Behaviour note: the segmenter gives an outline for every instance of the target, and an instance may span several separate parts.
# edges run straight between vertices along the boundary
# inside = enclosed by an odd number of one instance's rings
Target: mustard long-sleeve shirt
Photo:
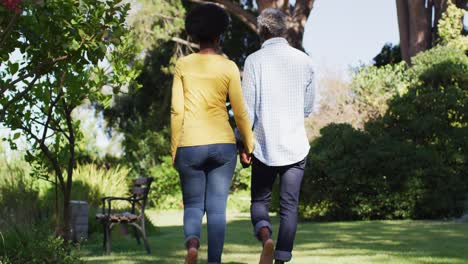
[[[195,53],[179,59],[176,64],[172,90],[171,115],[171,148],[172,154],[174,158],[178,147],[226,143],[235,143],[235,135],[230,125],[226,105],[228,96],[232,106],[235,121],[240,133],[247,151],[251,154],[254,145],[253,140],[252,124],[250,123],[243,99],[239,70],[235,63],[219,55],[211,54],[199,54]]]

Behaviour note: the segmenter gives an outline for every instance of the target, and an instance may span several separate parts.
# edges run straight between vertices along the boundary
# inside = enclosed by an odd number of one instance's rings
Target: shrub
[[[10,264],[11,263],[29,263],[33,264],[52,263],[68,264],[83,263],[85,262],[80,259],[78,244],[74,244],[65,241],[60,237],[51,236],[52,230],[45,225],[39,225],[26,228],[23,226],[14,226],[5,233],[0,233],[2,244],[0,248],[0,263]]]
[[[232,182],[231,187],[231,193],[235,193],[234,192],[247,190],[250,191],[251,181],[251,167],[244,169],[240,163],[238,162],[234,173]]]
[[[78,165],[74,172],[74,185],[72,193],[72,200],[83,200],[88,202],[90,208],[96,208],[101,207],[101,198],[105,196],[125,196],[129,195],[130,186],[129,183],[129,169],[118,165],[114,167],[108,168],[99,167],[93,164]],[[116,201],[112,204],[116,209],[128,207],[128,202]]]
[[[406,93],[411,81],[406,73],[406,66],[403,62],[396,64],[392,64],[381,66],[371,66],[363,67],[357,71],[351,83],[351,90],[354,96],[353,99],[353,104],[356,105],[360,112],[366,114],[366,120],[377,118],[385,114],[387,107],[387,101],[395,96],[400,96]]]
[[[86,164],[84,165],[79,165],[74,169],[73,187],[71,196],[71,200],[79,200],[86,201],[89,207],[88,216],[88,221],[89,225],[88,229],[89,233],[100,231],[102,227],[95,218],[96,213],[100,211],[102,207],[101,198],[105,196],[114,196],[125,197],[129,195],[131,177],[129,175],[129,170],[125,167],[118,165],[112,168],[101,167],[95,164]],[[41,200],[44,205],[43,208],[51,215],[53,211],[55,202],[55,189],[53,184],[48,184],[46,189],[42,195]],[[114,201],[112,204],[113,209],[124,209],[129,208],[130,204],[125,201]],[[59,192],[58,203],[62,204],[62,197]]]
[[[40,209],[40,205],[37,201],[39,200],[39,190],[38,185],[34,179],[29,175],[30,171],[29,165],[17,155],[18,153],[10,151],[9,153],[3,150],[2,146],[0,144],[0,230],[5,230],[6,227],[13,223],[24,225],[30,225],[35,223],[43,217]]]
[[[10,167],[10,170],[4,174],[0,176],[0,213],[2,216],[0,219],[0,227],[13,223],[25,225],[33,224],[41,218],[40,206],[37,202],[39,198],[39,192],[32,179],[27,175],[23,169],[17,167],[13,168]]]
[[[149,196],[150,205],[155,207],[158,209],[167,209],[182,208],[182,197],[181,193],[179,177],[178,173],[175,169],[172,164],[172,156],[165,156],[161,158],[162,162],[158,165],[151,168],[150,170],[150,174],[154,179]]]
[[[436,47],[415,57],[411,69],[392,69],[398,71],[392,76],[405,76],[404,82],[384,82],[389,86],[382,91],[397,91],[400,84],[407,84],[407,92],[388,94],[388,109],[381,115],[376,117],[365,125],[363,130],[357,130],[349,125],[329,125],[321,130],[321,137],[313,142],[302,190],[300,210],[304,218],[345,220],[352,219],[431,218],[443,218],[460,216],[463,212],[468,186],[468,59],[466,49],[460,49],[458,45],[447,45]],[[370,68],[370,70],[360,71],[353,83],[362,83],[365,92],[381,83],[382,73],[392,68],[383,69]]]

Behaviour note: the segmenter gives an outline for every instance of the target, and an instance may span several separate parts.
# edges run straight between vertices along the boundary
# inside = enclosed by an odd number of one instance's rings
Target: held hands
[[[246,152],[245,149],[241,149],[240,152],[240,161],[243,167],[243,168],[247,168],[251,165],[252,161],[252,156],[251,154]]]

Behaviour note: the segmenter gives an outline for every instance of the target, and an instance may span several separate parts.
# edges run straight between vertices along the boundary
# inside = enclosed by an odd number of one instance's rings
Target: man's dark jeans
[[[251,197],[251,218],[254,229],[254,234],[257,235],[259,230],[263,227],[268,227],[271,233],[272,228],[269,216],[269,210],[273,185],[278,174],[280,177],[280,225],[275,252],[275,259],[285,261],[290,261],[292,257],[292,251],[297,227],[298,209],[299,194],[305,166],[305,159],[297,163],[291,165],[274,167],[266,165],[254,157],[252,162]]]
[[[207,215],[208,243],[208,263],[221,263],[221,257],[224,244],[226,224],[226,205],[232,179],[236,164],[236,148],[235,144],[213,144],[208,145],[189,147],[179,147],[177,151],[175,166],[179,172],[182,189],[184,206],[184,230],[186,242],[192,238],[200,239],[202,220],[205,211]]]

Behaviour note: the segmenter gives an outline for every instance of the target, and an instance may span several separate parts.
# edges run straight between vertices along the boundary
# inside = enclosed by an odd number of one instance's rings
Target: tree
[[[0,123],[15,132],[8,140],[12,148],[16,147],[15,140],[23,135],[31,145],[25,157],[34,167],[34,175],[49,180],[49,173],[54,173],[56,188],[60,190],[63,198],[61,225],[58,221],[58,205],[56,201],[56,216],[57,232],[66,239],[70,239],[70,199],[72,190],[73,170],[76,164],[77,144],[81,140],[80,120],[73,120],[73,110],[85,100],[99,101],[106,105],[110,104],[113,92],[117,93],[138,75],[138,61],[132,61],[138,49],[132,43],[131,32],[124,26],[130,5],[118,0],[51,0],[45,1],[36,0],[32,1],[16,1],[14,5],[0,5]],[[133,68],[128,64],[133,62]]]
[[[402,60],[401,54],[401,50],[399,45],[394,45],[390,43],[386,43],[381,50],[379,54],[378,54],[373,58],[374,64],[375,66],[379,67],[384,66],[390,64],[396,64],[401,62]]]
[[[313,7],[315,0],[296,0],[294,5],[291,4],[289,0],[256,0],[256,4],[259,9],[254,9],[251,1],[239,2],[228,0],[188,0],[197,3],[202,3],[213,2],[222,6],[234,16],[245,24],[248,28],[254,32],[257,32],[256,18],[255,14],[261,12],[267,8],[274,8],[281,9],[288,17],[288,30],[287,39],[292,46],[299,49],[304,50],[302,43],[303,43],[303,36],[306,23],[309,15]]]
[[[410,64],[411,57],[422,51],[424,51],[432,47],[438,39],[438,24],[443,12],[445,12],[450,2],[456,4],[457,7],[467,9],[468,0],[414,0],[410,1],[404,0],[396,0],[397,11],[400,37],[400,44],[402,57],[406,62]]]
[[[134,42],[143,48],[144,63],[142,70],[137,79],[140,88],[133,85],[129,87],[128,93],[122,93],[114,97],[112,107],[104,110],[104,115],[110,126],[116,127],[118,131],[124,135],[124,139],[122,143],[124,152],[124,160],[132,169],[132,174],[143,175],[149,175],[151,170],[160,162],[162,156],[169,154],[168,132],[165,128],[169,121],[169,114],[172,77],[171,72],[176,57],[189,53],[188,49],[193,49],[190,43],[184,39],[182,35],[185,11],[180,0],[138,0],[134,6],[134,12],[128,19],[135,34]]]

